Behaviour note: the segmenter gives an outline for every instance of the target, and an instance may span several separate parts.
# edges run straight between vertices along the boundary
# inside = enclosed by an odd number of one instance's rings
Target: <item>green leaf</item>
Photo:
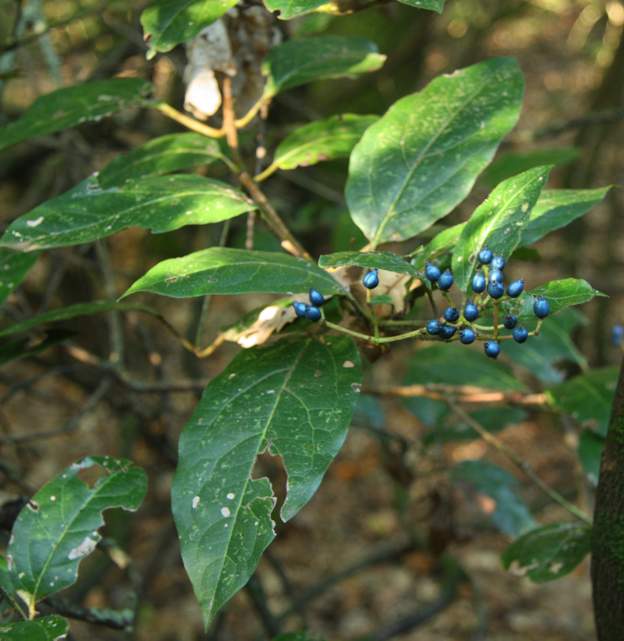
[[[9,296],[9,294],[13,291],[21,284],[36,261],[39,255],[35,253],[24,253],[0,248],[0,304]]]
[[[150,84],[141,79],[127,78],[113,78],[115,79],[93,81],[57,90],[37,98],[22,117],[0,129],[0,150],[25,140],[57,132],[91,120],[97,120],[128,107],[140,105],[150,89]]]
[[[102,187],[106,188],[121,184],[130,179],[136,179],[145,175],[160,175],[196,166],[209,164],[223,158],[223,154],[217,141],[192,132],[187,133],[171,134],[156,138],[124,155],[119,156],[105,167],[98,175],[98,181]]]
[[[402,240],[415,236],[449,213],[470,191],[478,175],[491,160],[501,139],[513,128],[519,116],[524,86],[521,70],[513,59],[496,58],[436,79],[420,92],[397,101],[380,120],[369,128],[352,152],[346,194],[348,204],[354,220],[374,246],[386,241]]]
[[[578,454],[583,468],[590,482],[595,486],[598,484],[602,454],[606,438],[588,429],[583,429],[579,438],[578,449]]]
[[[178,258],[162,261],[152,268],[129,288],[123,297],[142,291],[178,298],[202,296],[210,294],[277,293],[293,294],[305,292],[313,286],[325,294],[345,294],[343,287],[326,272],[307,260],[280,253],[213,247]]]
[[[354,146],[368,127],[378,120],[378,116],[343,114],[316,121],[297,129],[287,136],[278,146],[272,163],[264,173],[271,172],[276,169],[289,170],[302,166],[314,165],[319,162],[348,157]]]
[[[402,3],[416,8],[429,10],[434,11],[438,13],[442,13],[444,6],[445,0],[398,0]]]
[[[269,98],[281,92],[316,80],[332,78],[349,77],[379,69],[384,63],[386,56],[379,54],[375,44],[363,38],[330,35],[317,37],[290,40],[271,49],[263,63],[263,72],[268,76],[263,98]]]
[[[52,615],[29,621],[21,621],[13,623],[0,624],[0,638],[3,641],[60,641],[67,638],[69,631],[69,625],[68,621],[57,615]]]
[[[248,581],[265,549],[275,537],[271,515],[276,502],[268,478],[251,478],[258,454],[268,449],[275,456],[281,456],[288,475],[287,496],[281,510],[282,520],[288,521],[306,504],[317,490],[325,472],[344,441],[356,401],[361,374],[358,351],[351,339],[327,335],[322,341],[285,339],[267,347],[244,350],[208,385],[194,414],[181,435],[178,467],[172,488],[172,506],[181,544],[183,560],[208,625],[224,604]]]
[[[505,568],[519,575],[527,575],[533,582],[540,583],[557,579],[573,571],[590,551],[591,541],[591,528],[586,525],[574,523],[558,523],[539,528],[525,534],[511,544],[503,553],[501,558]]]
[[[97,531],[104,523],[102,511],[116,507],[135,512],[140,505],[147,490],[147,479],[144,471],[128,460],[108,457],[86,457],[65,469],[63,473],[40,489],[18,515],[7,551],[7,559],[15,591],[27,605],[30,613],[34,612],[36,602],[73,584],[76,580],[80,561],[94,550],[101,537]],[[85,483],[79,477],[80,471],[96,468],[100,478],[92,484]]]
[[[371,269],[375,268],[397,273],[408,274],[417,277],[422,275],[415,267],[399,256],[390,252],[347,252],[339,252],[320,256],[319,263],[321,267],[326,268],[355,265],[361,267]]]
[[[463,229],[453,254],[452,268],[458,288],[466,291],[477,267],[477,254],[486,245],[496,254],[508,258],[520,243],[523,230],[528,223],[531,210],[535,204],[545,184],[551,167],[538,167],[511,178],[498,185],[490,195],[474,212]]]
[[[75,336],[75,332],[55,329],[47,331],[43,336],[39,336],[34,339],[29,336],[22,336],[6,341],[0,342],[0,366],[10,362],[38,354],[53,346],[60,344],[67,341]]]
[[[168,232],[187,225],[214,223],[237,216],[255,208],[242,193],[223,183],[195,175],[180,175],[166,177],[150,176],[125,183],[120,187],[101,188],[96,177],[91,177],[67,192],[44,203],[13,221],[0,240],[0,246],[30,251],[38,249],[67,246],[91,242],[134,226],[142,227],[156,233]]]
[[[533,244],[549,233],[565,226],[588,212],[592,207],[601,202],[609,191],[610,187],[579,190],[568,189],[556,190],[545,190],[531,212],[529,223],[523,230],[521,244],[526,245]]]
[[[556,409],[569,415],[582,424],[595,428],[601,436],[606,436],[610,418],[612,405],[618,374],[618,369],[614,367],[595,369],[571,379],[547,391],[549,399]]]
[[[420,270],[424,269],[426,262],[439,257],[447,253],[456,246],[465,224],[461,223],[444,229],[431,239],[427,244],[420,247],[413,255],[412,263],[416,268]]]
[[[278,12],[277,16],[281,19],[286,20],[315,11],[318,8],[328,3],[328,0],[263,0],[267,9],[272,12]]]
[[[141,13],[141,21],[144,31],[144,38],[149,44],[148,59],[153,58],[157,52],[164,52],[169,51],[179,44],[192,39],[205,27],[217,20],[231,8],[237,4],[238,0],[156,0]]]
[[[456,483],[469,485],[479,493],[490,497],[495,503],[494,509],[489,515],[496,527],[502,532],[511,536],[516,536],[534,527],[535,522],[525,504],[518,494],[518,485],[516,479],[503,469],[489,462],[480,460],[468,460],[457,464],[451,470],[451,479]]]

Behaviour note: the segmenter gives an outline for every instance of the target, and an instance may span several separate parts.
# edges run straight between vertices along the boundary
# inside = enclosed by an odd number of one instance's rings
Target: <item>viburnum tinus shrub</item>
[[[258,113],[266,117],[275,96],[311,81],[355,76],[378,70],[386,60],[373,43],[359,37],[318,36],[277,43],[262,60],[263,89],[245,113],[236,112],[235,69],[211,72],[218,94],[220,126],[210,126],[150,97],[150,84],[137,78],[115,78],[68,87],[40,97],[22,117],[0,129],[0,149],[132,107],[158,110],[188,130],[155,139],[115,159],[97,173],[11,222],[0,241],[0,293],[4,299],[20,283],[43,251],[96,242],[134,225],[159,234],[186,226],[224,223],[254,211],[279,241],[283,252],[231,248],[225,243],[155,264],[115,300],[88,301],[4,326],[0,331],[6,359],[29,355],[28,331],[43,324],[109,311],[157,314],[148,304],[153,295],[189,299],[214,295],[277,294],[279,298],[224,331],[216,344],[205,346],[179,338],[183,347],[199,358],[210,356],[223,340],[235,340],[245,347],[208,385],[181,437],[171,500],[182,556],[207,626],[251,577],[264,551],[276,537],[275,522],[292,520],[320,488],[323,477],[345,440],[354,411],[366,393],[400,397],[435,435],[458,436],[458,423],[509,457],[547,496],[569,512],[570,519],[540,527],[518,495],[511,475],[485,461],[464,462],[449,469],[450,480],[493,498],[497,509],[489,515],[496,527],[515,539],[503,554],[503,564],[538,581],[557,579],[574,569],[590,550],[591,519],[579,508],[548,486],[492,433],[518,418],[518,406],[566,414],[593,425],[580,432],[579,456],[591,482],[597,483],[598,458],[606,435],[614,370],[587,370],[569,335],[583,318],[570,308],[601,294],[584,280],[570,278],[538,283],[522,274],[522,251],[581,216],[604,198],[608,189],[570,190],[547,188],[551,166],[534,166],[499,183],[463,223],[445,227],[444,220],[467,196],[518,119],[523,100],[523,75],[515,59],[494,58],[437,78],[421,90],[398,100],[382,115],[337,114],[297,127],[271,151],[271,161],[253,176],[251,149],[239,140],[239,130],[256,127]],[[79,563],[99,544],[104,509],[137,510],[146,491],[146,474],[131,461],[92,455],[77,461],[36,493],[19,513],[0,568],[0,585],[6,604],[1,639],[63,638],[69,623],[59,615],[40,616],[39,603],[76,582]],[[351,218],[368,240],[359,250],[310,256],[265,194],[263,183],[295,168],[349,156],[345,196]],[[142,13],[150,57],[196,38],[203,29],[223,30],[222,16],[237,2],[156,2]],[[406,378],[381,389],[362,382],[362,355],[368,346],[383,347],[382,358],[397,343],[414,350]],[[287,494],[278,511],[271,481],[252,474],[258,456],[266,450],[282,459],[288,478]],[[264,0],[285,19],[318,9],[324,2]],[[220,165],[231,173],[230,183],[187,172],[194,167]],[[564,359],[584,366],[583,373],[565,382],[554,364]],[[511,372],[528,370],[545,392],[537,394]],[[404,0],[418,8],[441,11],[444,0]],[[489,392],[494,414],[473,406],[480,392]],[[83,470],[98,471],[97,480],[89,485],[80,477]],[[124,379],[118,362],[107,365]],[[429,233],[436,222],[444,227],[438,234]]]

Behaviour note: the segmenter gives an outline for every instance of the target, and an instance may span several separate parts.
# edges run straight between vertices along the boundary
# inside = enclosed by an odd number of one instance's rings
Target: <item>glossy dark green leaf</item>
[[[61,641],[67,638],[69,631],[69,625],[68,621],[57,615],[50,615],[30,621],[21,621],[13,623],[0,624],[0,639],[3,641]]]
[[[64,472],[41,488],[21,511],[13,527],[11,539],[7,551],[7,561],[15,591],[28,607],[30,613],[34,612],[36,603],[43,598],[68,587],[76,581],[80,561],[94,550],[101,537],[97,530],[104,524],[102,511],[116,507],[135,512],[140,505],[147,490],[147,479],[144,471],[128,460],[108,457],[87,457],[66,468]],[[89,484],[80,479],[79,472],[88,469],[100,473],[96,482]]]
[[[253,478],[252,474],[258,455],[267,449],[275,456],[281,456],[288,474],[287,497],[281,509],[281,519],[288,521],[310,500],[345,439],[355,403],[361,375],[358,351],[349,338],[328,336],[319,341],[312,339],[285,339],[266,347],[244,350],[208,385],[194,414],[181,435],[178,465],[172,491],[172,507],[180,539],[183,559],[207,624],[231,597],[248,581],[265,549],[275,537],[271,515],[276,502],[268,478]]]
[[[496,254],[508,258],[520,243],[523,230],[528,224],[530,213],[546,183],[550,170],[548,166],[532,169],[511,178],[498,185],[490,195],[474,212],[463,229],[453,253],[452,265],[456,283],[461,290],[466,290],[477,267],[477,255],[482,248],[487,246]]]
[[[214,247],[181,257],[160,262],[133,284],[124,296],[143,291],[178,298],[204,296],[209,294],[278,293],[293,294],[307,292],[309,288],[315,287],[325,294],[345,294],[343,287],[326,272],[309,261],[277,252],[266,252]]]
[[[541,583],[557,579],[573,571],[582,561],[589,552],[591,544],[591,527],[578,523],[557,523],[532,530],[514,541],[503,553],[501,558],[505,568],[521,576],[527,576],[536,583]]]
[[[7,249],[0,248],[0,303],[7,299],[10,293],[16,289],[26,277],[29,271],[36,261],[38,257],[38,253],[26,253],[18,252]]]
[[[589,480],[595,487],[598,484],[602,454],[605,443],[605,437],[587,429],[583,429],[580,435],[578,446],[578,453],[583,469]]]
[[[545,190],[531,212],[529,221],[522,233],[521,245],[529,245],[539,240],[548,233],[561,228],[587,213],[592,207],[601,202],[609,191],[610,187],[582,190],[565,189],[559,190]]]
[[[192,39],[205,27],[217,20],[231,8],[237,4],[238,0],[155,0],[141,13],[141,21],[144,31],[144,36],[149,45],[148,59],[153,57],[156,53],[169,51],[179,44]]]
[[[22,617],[28,617],[26,607],[15,593],[13,584],[6,559],[0,555],[0,608],[9,610],[13,609],[17,615],[18,612]],[[0,620],[0,632],[2,629],[2,620]],[[0,616],[3,614],[0,609]]]
[[[526,505],[518,493],[518,484],[515,478],[498,466],[483,460],[468,460],[457,464],[451,470],[451,479],[456,483],[469,485],[477,492],[490,498],[494,501],[493,509],[488,514],[495,526],[503,533],[512,536],[517,536],[534,527],[535,523]]]
[[[294,130],[277,147],[272,164],[267,168],[266,172],[271,172],[276,169],[289,170],[302,166],[314,165],[319,162],[348,157],[354,146],[368,127],[378,120],[378,116],[347,114],[341,114],[322,120],[318,120]]]
[[[438,78],[420,92],[397,101],[380,120],[369,128],[352,152],[346,194],[349,209],[354,220],[374,246],[386,241],[406,239],[424,231],[451,211],[470,191],[478,175],[491,160],[501,139],[512,129],[518,119],[524,88],[522,75],[516,61],[506,58],[496,58]]]
[[[138,178],[145,175],[160,175],[201,165],[209,164],[223,158],[223,154],[217,141],[193,132],[171,134],[154,139],[126,154],[120,155],[105,167],[98,175],[98,181],[101,186],[106,188],[122,184],[128,180]]]
[[[384,63],[386,56],[379,54],[375,44],[363,38],[330,35],[310,38],[294,39],[272,48],[263,62],[263,72],[268,76],[263,97],[268,98],[288,89],[317,80],[330,78],[349,77],[379,69]]]
[[[397,273],[408,274],[417,277],[421,274],[414,266],[396,254],[389,252],[338,252],[338,253],[322,255],[319,259],[319,265],[324,268],[327,268],[353,265],[365,268],[371,269],[375,268]]]
[[[551,402],[556,409],[571,416],[582,424],[592,427],[602,436],[606,436],[609,422],[618,373],[618,369],[614,367],[608,367],[593,370],[575,377],[557,386],[551,388],[547,393]]]
[[[128,78],[113,78],[115,79],[93,81],[60,89],[38,98],[20,119],[0,128],[0,150],[25,140],[57,132],[88,121],[97,120],[128,107],[140,105],[150,88],[150,84],[140,79]]]
[[[135,181],[129,181],[118,187],[102,188],[95,176],[84,181],[68,192],[46,202],[20,217],[10,225],[0,240],[0,246],[30,251],[40,249],[88,243],[134,226],[142,227],[156,233],[168,232],[184,226],[220,222],[255,208],[241,192],[224,183],[199,176],[179,174],[165,177],[147,176]]]

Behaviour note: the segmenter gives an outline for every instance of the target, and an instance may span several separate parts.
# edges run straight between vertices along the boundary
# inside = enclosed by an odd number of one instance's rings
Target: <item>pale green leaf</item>
[[[352,152],[346,194],[353,219],[375,246],[383,242],[407,239],[420,233],[448,214],[470,191],[478,175],[491,160],[501,139],[514,127],[519,115],[524,87],[522,74],[516,62],[507,58],[496,58],[437,78],[420,92],[397,101],[380,120],[369,128]]]
[[[7,249],[0,248],[0,303],[7,299],[10,293],[16,289],[26,277],[29,271],[36,261],[38,257],[38,253],[27,253],[17,252]]]
[[[408,274],[415,277],[421,276],[421,274],[413,265],[394,253],[388,252],[351,252],[347,251],[319,256],[319,265],[324,268],[328,268],[353,265],[365,268],[371,269],[375,268],[397,273]]]
[[[264,0],[264,4],[269,11],[276,12],[279,19],[289,20],[298,16],[312,12],[324,5],[328,4],[329,0]]]
[[[281,456],[288,475],[287,496],[281,510],[282,520],[289,520],[306,504],[317,490],[326,471],[345,439],[355,403],[361,375],[358,351],[353,342],[345,337],[326,336],[321,340],[284,339],[270,346],[245,350],[238,355],[227,368],[208,385],[194,414],[182,433],[178,465],[172,491],[172,506],[180,539],[183,559],[207,624],[231,597],[247,582],[264,550],[275,537],[271,515],[275,502],[269,479],[251,477],[257,458],[267,448],[274,456]]]
[[[68,621],[57,615],[50,615],[30,621],[22,621],[11,623],[0,624],[0,639],[3,641],[61,641],[67,638],[69,631],[69,625]]]

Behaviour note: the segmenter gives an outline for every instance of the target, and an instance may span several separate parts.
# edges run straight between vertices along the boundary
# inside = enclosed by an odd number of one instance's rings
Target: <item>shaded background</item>
[[[494,530],[483,516],[495,508],[481,497],[460,495],[445,476],[451,463],[487,454],[481,441],[442,444],[423,440],[426,429],[405,405],[385,402],[363,404],[347,443],[316,497],[279,535],[249,588],[237,595],[209,639],[246,640],[303,626],[328,639],[461,639],[570,641],[594,639],[587,563],[560,582],[539,586],[501,570],[498,556],[509,540]],[[72,461],[88,453],[128,456],[147,469],[151,488],[139,514],[112,516],[105,531],[132,559],[128,565],[112,544],[83,563],[79,584],[63,595],[89,606],[136,609],[138,620],[133,633],[73,623],[74,639],[194,640],[202,638],[200,612],[182,568],[168,502],[178,434],[193,408],[203,381],[221,370],[238,348],[227,344],[204,362],[191,357],[153,321],[129,313],[122,318],[95,317],[63,325],[76,334],[62,345],[0,369],[0,511],[5,528],[11,516],[5,502],[28,495]],[[566,161],[552,175],[550,186],[585,188],[624,181],[624,2],[571,0],[449,0],[442,16],[391,3],[339,19],[321,14],[278,25],[285,37],[325,32],[367,36],[389,57],[382,71],[349,81],[325,81],[277,97],[266,124],[255,124],[246,140],[249,154],[260,143],[270,151],[295,124],[342,112],[382,114],[395,99],[421,88],[432,77],[492,56],[517,56],[526,77],[527,91],[521,121],[500,152],[557,151]],[[181,109],[185,58],[183,47],[147,63],[139,22],[141,3],[50,0],[24,3],[23,46],[14,48],[16,2],[0,0],[0,73],[1,121],[16,118],[38,95],[75,82],[118,75],[144,77],[153,82],[156,95]],[[59,250],[43,255],[24,284],[0,310],[1,323],[72,303],[116,296],[157,261],[217,243],[222,229],[206,226],[153,237],[134,228],[98,245]],[[130,110],[105,120],[18,146],[0,155],[0,225],[70,187],[123,151],[177,128],[156,112]],[[601,207],[536,245],[541,259],[530,256],[521,268],[530,287],[557,277],[580,276],[610,295],[582,308],[589,321],[576,330],[575,342],[593,367],[617,362],[618,355],[610,344],[610,325],[624,319],[624,226],[622,190],[614,188]],[[333,162],[278,175],[266,182],[266,191],[293,231],[313,254],[362,246],[363,239],[348,217],[343,196],[347,162]],[[503,432],[501,437],[567,497],[591,507],[592,491],[576,461],[577,428],[550,416],[531,415]],[[203,342],[271,297],[213,297],[207,322],[202,329]],[[194,337],[201,303],[148,298],[183,334]],[[379,383],[400,382],[415,352],[409,345],[378,361],[369,378]],[[463,221],[498,179],[492,172],[484,174],[470,198],[443,222]],[[547,522],[560,515],[531,486],[521,490],[536,519]],[[243,217],[232,222],[228,244],[244,247],[249,225]],[[255,249],[278,249],[277,243],[259,223],[252,232]],[[266,457],[258,468],[283,487],[284,479],[278,461]],[[112,376],[101,362],[121,358],[128,374],[125,383]],[[146,392],[140,384],[184,387],[193,380],[186,391]],[[352,565],[356,572],[333,585],[327,578]],[[440,563],[442,553],[451,551],[461,570]],[[286,616],[271,619],[265,608]],[[227,179],[211,166],[209,175]]]

